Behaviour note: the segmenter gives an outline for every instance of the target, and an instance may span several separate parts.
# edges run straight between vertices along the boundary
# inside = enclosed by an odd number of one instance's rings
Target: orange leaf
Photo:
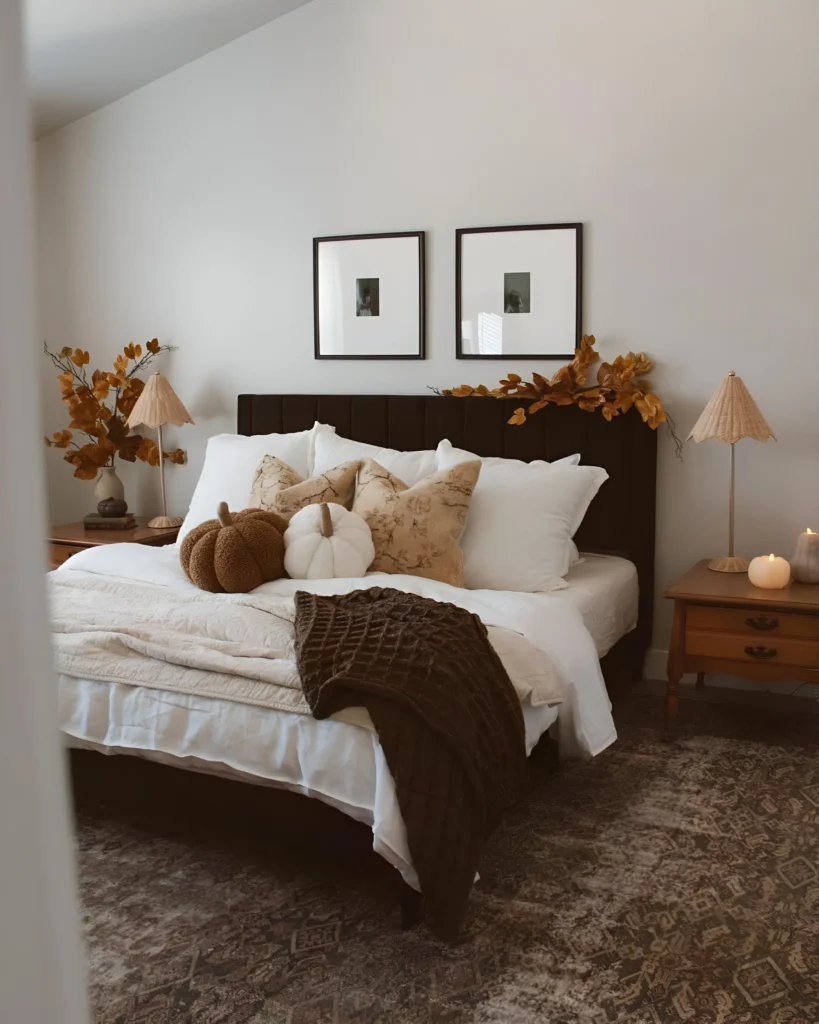
[[[133,341],[124,347],[123,351],[128,360],[132,360],[136,358],[135,347]]]
[[[177,449],[172,452],[163,452],[163,456],[165,460],[177,465],[181,465],[185,463],[186,459],[186,452],[178,447]]]
[[[73,352],[69,357],[72,362],[79,367],[86,365],[90,362],[90,356],[88,352],[77,348]]]
[[[116,372],[120,377],[124,377],[127,373],[128,363],[127,357],[121,354],[114,360],[114,368]]]
[[[142,346],[138,344],[137,343],[134,347],[135,357],[137,358],[141,357],[142,353]]]
[[[656,430],[659,424],[667,421],[667,415],[658,396],[652,393],[642,396],[636,397],[634,403],[640,412],[641,416],[648,426]]]
[[[74,379],[73,374],[66,372],[58,375],[58,380],[61,393],[61,397],[64,401],[75,393],[73,387]]]
[[[106,435],[111,442],[116,446],[120,446],[130,432],[123,418],[117,415],[112,415],[108,420],[106,424]]]
[[[91,433],[96,427],[100,409],[100,405],[89,389],[84,386],[77,389],[76,393],[67,401],[71,418],[69,425],[70,428],[82,430]]]
[[[72,350],[70,346],[64,346],[61,350],[60,355],[65,358],[71,356]]]
[[[508,421],[509,425],[522,425],[526,420],[526,412],[524,408],[521,407],[516,409]]]
[[[135,461],[144,438],[138,434],[129,434],[118,443],[118,454],[120,459],[127,462],[133,462]]]
[[[149,438],[143,437],[136,454],[138,458],[152,466],[159,466],[159,450],[156,442]]]
[[[451,390],[451,394],[456,397],[467,397],[473,394],[475,389],[471,386],[467,385],[462,385]]]
[[[53,440],[54,447],[61,448],[68,448],[73,436],[72,432],[69,430],[64,430],[53,433],[54,442]]]
[[[139,396],[144,389],[144,383],[138,378],[130,378],[128,382],[128,386],[121,392],[117,400],[117,410],[123,417],[127,418],[130,414]]]
[[[148,351],[154,354],[158,354],[160,350],[160,345],[157,338],[155,338],[147,343],[146,347]]]
[[[90,480],[95,478],[99,469],[109,461],[111,453],[104,446],[93,444],[88,444],[83,446],[78,450],[67,453],[64,457],[66,461],[75,466],[74,476],[79,479]]]

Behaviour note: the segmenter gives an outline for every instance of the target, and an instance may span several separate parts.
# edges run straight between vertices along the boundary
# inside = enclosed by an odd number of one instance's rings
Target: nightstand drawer
[[[754,642],[765,645],[767,637],[801,637],[819,639],[819,618],[815,616],[769,611],[760,611],[750,608],[722,608],[691,605],[687,608],[686,619],[687,628],[698,630],[714,630],[722,632],[739,633],[758,639]]]
[[[50,568],[53,569],[64,563],[69,557],[87,548],[81,546],[73,545],[51,544],[49,554],[50,564]]]
[[[750,664],[766,664],[819,669],[819,641],[801,640],[786,637],[734,635],[687,629],[685,641],[686,654],[701,656]]]

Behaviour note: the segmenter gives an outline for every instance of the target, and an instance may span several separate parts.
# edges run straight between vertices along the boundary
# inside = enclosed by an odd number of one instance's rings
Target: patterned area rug
[[[446,948],[422,928],[401,932],[395,907],[364,884],[298,864],[270,849],[234,847],[221,840],[155,835],[108,814],[79,816],[82,892],[92,994],[99,1024],[391,1024],[491,1022],[499,1024],[677,1024],[817,1024],[819,1015],[819,717],[787,718],[711,705],[685,704],[681,739],[669,746],[658,741],[659,702],[637,696],[617,715],[621,741],[593,762],[567,764],[556,775],[537,774],[529,797],[489,844],[461,945]]]

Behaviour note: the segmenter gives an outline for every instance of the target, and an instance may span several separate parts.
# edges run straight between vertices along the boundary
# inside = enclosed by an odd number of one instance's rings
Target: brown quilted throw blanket
[[[479,617],[455,606],[386,588],[374,588],[340,596],[322,596],[301,592],[296,593],[295,635],[297,662],[306,698],[317,720],[349,706],[364,706],[370,713],[396,785],[398,801],[407,830],[409,848],[422,890],[428,926],[440,938],[455,940],[462,924],[483,843],[524,789],[527,773],[524,727],[519,699]]]

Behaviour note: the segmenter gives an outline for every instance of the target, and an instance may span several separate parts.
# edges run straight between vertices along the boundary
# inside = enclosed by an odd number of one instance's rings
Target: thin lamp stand
[[[735,514],[735,443],[730,443],[730,475],[729,498],[729,534],[728,545],[729,551],[728,556],[715,559],[708,563],[708,568],[716,571],[738,573],[747,572],[749,564],[747,560],[734,556]]]
[[[182,525],[182,519],[177,517],[171,517],[167,516],[166,498],[164,476],[164,461],[162,439],[162,428],[160,424],[157,429],[158,433],[159,462],[162,510],[162,515],[149,520],[148,527],[155,529],[176,527]]]

